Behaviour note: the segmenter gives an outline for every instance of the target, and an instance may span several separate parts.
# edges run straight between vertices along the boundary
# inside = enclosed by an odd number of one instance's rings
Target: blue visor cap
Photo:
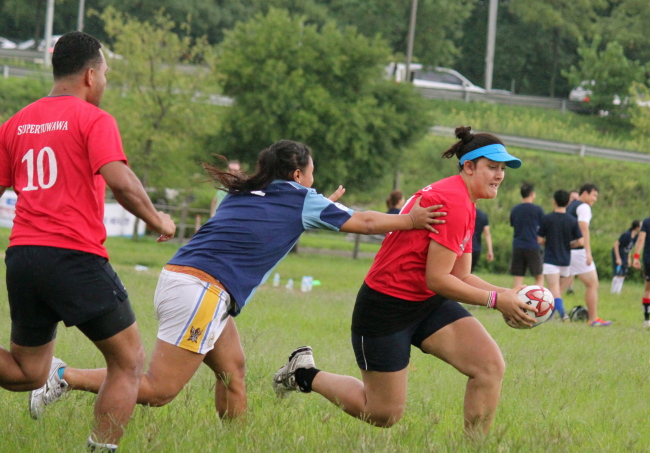
[[[459,163],[462,166],[466,160],[473,160],[480,157],[484,157],[497,162],[505,162],[507,167],[518,169],[522,164],[521,160],[509,154],[504,146],[500,144],[492,144],[474,150],[466,154],[461,157]]]

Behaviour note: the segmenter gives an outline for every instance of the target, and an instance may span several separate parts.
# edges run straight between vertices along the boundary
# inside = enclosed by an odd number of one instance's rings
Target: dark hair
[[[75,31],[75,32],[66,33],[57,40],[52,57],[53,77],[56,79],[80,73],[90,66],[100,66],[102,59],[100,51],[101,43],[97,39],[90,35],[82,32]]]
[[[225,190],[232,191],[251,191],[264,189],[273,181],[278,179],[292,181],[294,171],[298,169],[303,170],[308,166],[311,155],[311,149],[306,145],[298,142],[287,140],[281,140],[260,152],[255,171],[251,176],[241,172],[231,172],[222,170],[210,164],[204,163],[203,167],[214,181],[218,181]],[[226,165],[228,160],[222,156],[218,156]]]
[[[455,129],[455,135],[459,140],[447,150],[441,154],[443,158],[451,158],[455,156],[460,160],[464,155],[479,148],[493,144],[499,144],[503,145],[502,141],[492,134],[484,133],[471,134],[471,126],[460,126]],[[472,159],[472,162],[477,163],[483,156]]]
[[[581,186],[578,192],[580,196],[581,194],[585,192],[590,193],[595,190],[595,191],[599,191],[598,187],[594,184],[590,183],[586,183]]]
[[[389,195],[386,201],[387,208],[390,209],[396,208],[396,207],[399,202],[403,197],[403,193],[399,190],[393,190]]]
[[[568,192],[564,190],[558,190],[554,193],[553,197],[558,207],[565,207],[568,205],[570,196]]]
[[[534,191],[534,185],[531,183],[525,182],[521,185],[520,189],[520,193],[522,198],[528,198]]]
[[[634,219],[632,223],[630,229],[631,230],[633,230],[640,227],[641,225],[641,221],[637,219]]]

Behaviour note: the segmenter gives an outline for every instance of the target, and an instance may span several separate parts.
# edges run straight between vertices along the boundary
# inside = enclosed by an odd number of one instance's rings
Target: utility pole
[[[78,31],[82,32],[84,27],[84,15],[85,1],[83,0],[79,0],[78,19],[77,31]]]
[[[50,45],[52,38],[53,19],[54,11],[54,0],[48,0],[47,2],[46,19],[45,30],[44,63],[46,68],[50,67],[51,61],[51,56],[49,50]]]
[[[405,71],[405,77],[406,81],[410,82],[410,67],[412,58],[414,38],[415,29],[417,13],[418,0],[412,0],[412,6],[410,22],[409,29],[408,42],[407,57]]]
[[[488,93],[492,90],[493,71],[495,46],[498,0],[490,0],[489,7],[488,29],[487,42],[487,50],[485,70],[485,87]]]

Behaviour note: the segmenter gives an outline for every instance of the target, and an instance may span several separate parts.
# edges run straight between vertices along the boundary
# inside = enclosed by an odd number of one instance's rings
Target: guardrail
[[[522,147],[531,149],[577,155],[581,157],[587,156],[603,158],[622,161],[650,164],[650,155],[641,153],[607,148],[596,147],[583,144],[570,143],[507,135],[499,133],[498,136],[506,145]],[[430,134],[448,137],[454,137],[454,128],[442,126],[434,126],[429,129]]]
[[[430,99],[453,100],[462,100],[466,102],[479,102],[496,103],[510,105],[517,105],[543,108],[559,110],[564,113],[568,110],[576,112],[588,112],[589,108],[584,103],[572,101],[567,99],[538,96],[507,94],[499,92],[487,93],[476,93],[465,90],[450,90],[415,87],[421,96]]]

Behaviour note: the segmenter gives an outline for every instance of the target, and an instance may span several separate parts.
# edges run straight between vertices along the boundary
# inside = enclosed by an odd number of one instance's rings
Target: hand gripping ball
[[[538,312],[524,310],[528,315],[537,320],[533,327],[539,326],[550,318],[555,308],[554,298],[550,290],[541,286],[532,285],[524,288],[517,293],[520,300],[533,307],[537,308]],[[511,327],[519,329],[528,327],[518,325],[514,322],[504,315],[505,322]]]

